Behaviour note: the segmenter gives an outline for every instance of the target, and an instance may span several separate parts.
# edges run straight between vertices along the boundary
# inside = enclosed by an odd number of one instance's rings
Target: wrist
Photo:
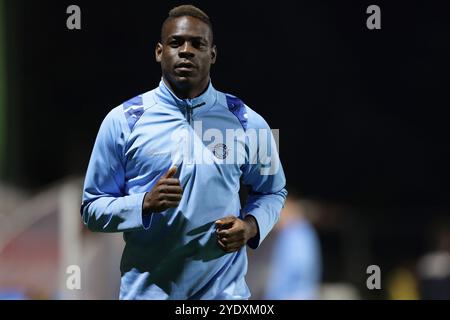
[[[150,207],[149,200],[148,202],[147,198],[149,194],[148,192],[147,192],[144,197],[142,205],[142,214],[145,215],[151,215],[152,211]]]
[[[258,234],[258,228],[257,223],[255,217],[251,215],[247,215],[244,219],[244,220],[246,223],[249,236],[249,240],[250,239],[254,237]]]

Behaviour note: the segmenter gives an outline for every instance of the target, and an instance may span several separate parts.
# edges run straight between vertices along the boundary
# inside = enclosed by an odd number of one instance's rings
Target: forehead
[[[162,34],[163,38],[167,38],[173,36],[199,37],[207,39],[211,39],[211,31],[208,25],[204,22],[197,18],[188,16],[187,16],[173,18],[168,20],[163,27]]]

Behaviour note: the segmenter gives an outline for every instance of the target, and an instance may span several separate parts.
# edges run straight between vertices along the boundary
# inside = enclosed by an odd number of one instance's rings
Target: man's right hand
[[[160,212],[173,207],[177,207],[182,197],[183,190],[180,184],[179,179],[173,177],[177,171],[177,167],[174,166],[169,169],[166,174],[161,177],[151,191],[146,193],[143,203],[143,212],[146,214],[150,214],[156,212]]]

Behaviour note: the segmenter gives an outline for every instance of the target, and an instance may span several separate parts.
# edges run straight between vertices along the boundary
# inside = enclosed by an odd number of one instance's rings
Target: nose
[[[194,55],[193,47],[191,45],[189,41],[185,41],[183,45],[180,48],[179,52],[179,56],[182,58],[189,57],[193,57]]]

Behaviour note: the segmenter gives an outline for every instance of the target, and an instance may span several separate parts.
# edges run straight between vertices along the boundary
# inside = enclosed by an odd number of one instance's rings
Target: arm
[[[145,193],[126,195],[124,191],[125,187],[124,152],[124,147],[129,131],[120,109],[115,108],[107,115],[100,127],[91,156],[86,175],[83,191],[81,211],[83,222],[91,231],[110,232],[121,232],[130,230],[146,228],[150,226],[151,215],[143,214],[142,206]]]
[[[248,134],[248,147],[249,153],[248,160],[242,168],[242,172],[243,184],[250,187],[249,197],[243,211],[246,217],[253,216],[256,221],[258,231],[256,235],[249,240],[247,244],[253,249],[257,248],[271,230],[278,220],[280,212],[284,205],[287,194],[285,187],[286,181],[279,157],[274,138],[270,129],[266,122],[260,116],[253,114],[259,122],[255,136]],[[249,117],[249,121],[253,118]]]
[[[225,252],[230,252],[237,251],[247,243],[253,249],[257,248],[273,227],[278,220],[280,212],[284,204],[287,193],[285,186],[286,182],[279,158],[274,138],[267,123],[259,116],[253,112],[253,120],[250,116],[248,120],[258,121],[260,130],[247,131],[247,141],[246,141],[248,153],[246,163],[241,167],[243,180],[244,184],[250,186],[250,196],[243,210],[245,218],[241,219],[233,216],[226,217],[215,222],[217,230],[218,244]]]

